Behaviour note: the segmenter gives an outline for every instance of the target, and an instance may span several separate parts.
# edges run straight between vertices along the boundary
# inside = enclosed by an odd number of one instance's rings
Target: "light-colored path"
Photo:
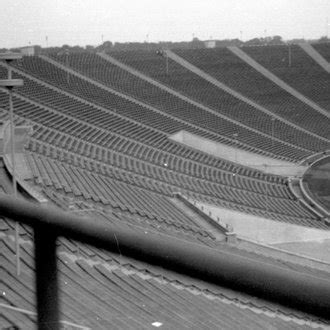
[[[233,53],[252,67],[271,81],[292,95],[312,108],[325,116],[325,117],[330,118],[330,113],[303,95],[276,76],[268,70],[262,66],[239,48],[237,47],[228,47]]]
[[[330,230],[324,230],[291,224],[272,220],[262,217],[248,214],[238,211],[227,209],[206,203],[196,202],[197,207],[203,207],[204,212],[208,215],[210,211],[213,217],[219,217],[222,223],[228,224],[233,227],[233,229],[237,236],[242,238],[265,244],[277,244],[316,241],[330,240]]]
[[[181,131],[169,137],[175,141],[186,146],[193,148],[199,151],[204,152],[216,157],[223,159],[267,173],[284,176],[296,176],[300,177],[308,168],[305,166],[297,165],[293,163],[272,158],[236,148],[198,136],[194,134],[185,131]]]
[[[326,239],[324,240],[320,240],[304,242],[283,243],[272,245],[275,247],[292,252],[301,254],[321,260],[329,263],[329,271],[330,269],[330,239]]]
[[[327,62],[309,43],[300,43],[299,45],[314,61],[320,65],[323,69],[329,73],[330,73],[330,63]]]

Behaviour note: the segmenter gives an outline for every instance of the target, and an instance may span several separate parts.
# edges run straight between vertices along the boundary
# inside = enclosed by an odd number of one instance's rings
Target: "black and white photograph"
[[[182,330],[253,330],[330,329],[330,0],[38,0],[0,0],[0,330],[127,330]]]

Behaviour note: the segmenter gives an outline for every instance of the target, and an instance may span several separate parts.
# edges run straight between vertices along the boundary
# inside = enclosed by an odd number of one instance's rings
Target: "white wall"
[[[203,206],[204,212],[208,215],[210,211],[213,217],[219,217],[222,223],[231,225],[238,237],[244,238],[266,244],[272,244],[293,242],[314,241],[328,239],[330,239],[330,231],[316,229],[282,222],[276,221],[261,217],[255,216],[232,210],[204,203],[195,202],[196,206],[199,207]]]
[[[169,138],[179,143],[220,158],[246,166],[268,173],[285,176],[302,176],[305,171],[306,171],[307,167],[288,162],[257,154],[233,147],[201,137],[197,135],[185,131],[181,131],[173,135]]]

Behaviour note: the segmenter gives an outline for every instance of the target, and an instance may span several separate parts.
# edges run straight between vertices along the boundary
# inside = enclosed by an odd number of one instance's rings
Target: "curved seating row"
[[[329,131],[330,119],[316,111],[284,90],[255,70],[242,60],[234,55],[231,51],[225,48],[219,49],[205,49],[193,51],[186,50],[176,51],[179,55],[228,86],[239,92],[278,115],[312,132],[329,139]],[[296,144],[300,138],[299,133],[291,128],[297,138],[292,137]],[[279,130],[278,134],[285,134],[285,130],[278,127]],[[308,139],[306,138],[303,142],[308,147]],[[258,119],[262,120],[262,116],[257,114]],[[320,141],[320,150],[323,144]],[[263,56],[267,59],[267,53]]]
[[[208,136],[211,140],[224,141],[228,143],[228,139],[234,140],[233,137],[234,132],[239,132],[238,136],[235,140],[241,141],[245,144],[256,150],[263,150],[268,153],[289,159],[300,159],[305,157],[309,152],[308,148],[299,149],[294,146],[285,144],[272,139],[270,135],[261,137],[258,133],[237,125],[221,117],[216,116],[199,108],[186,104],[185,107],[177,106],[163,107],[162,112],[156,112],[145,106],[140,105],[108,91],[76,76],[71,75],[65,71],[39,58],[32,58],[24,59],[19,68],[59,88],[112,111],[125,117],[159,130],[160,129],[168,134],[184,129],[202,136]],[[315,147],[318,151],[318,146],[311,146],[312,151]],[[181,119],[179,122],[175,118]]]
[[[328,73],[316,62],[297,45],[290,45],[290,49],[285,45],[281,46],[259,47],[244,47],[243,50],[246,53],[259,63],[295,89],[318,104],[322,107],[330,112],[329,96],[330,94],[330,78]]]

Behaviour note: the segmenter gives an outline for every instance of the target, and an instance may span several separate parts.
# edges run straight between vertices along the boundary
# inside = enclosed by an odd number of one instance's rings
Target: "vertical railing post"
[[[46,228],[42,229],[38,228],[34,230],[35,250],[36,274],[37,307],[38,321],[38,329],[41,330],[47,329],[56,330],[60,330],[59,311],[58,277],[57,267],[56,248],[56,241],[57,237],[54,235],[49,233]]]
[[[10,141],[12,168],[13,192],[14,198],[18,197],[17,196],[17,189],[15,168],[15,130],[14,119],[13,98],[12,91],[14,87],[23,86],[23,80],[19,79],[12,79],[12,67],[9,65],[12,61],[21,59],[23,54],[17,53],[8,53],[0,53],[0,60],[4,60],[7,64],[8,68],[8,80],[0,80],[0,86],[7,88],[9,95],[9,104],[10,126]],[[19,240],[20,236],[19,232],[20,230],[19,222],[16,222],[15,227],[15,234],[16,256],[16,267],[17,275],[20,275],[20,244]]]
[[[169,75],[169,63],[168,54],[166,53],[165,52],[166,56],[166,75]]]
[[[10,125],[10,142],[12,169],[13,194],[16,199],[17,197],[17,193],[16,170],[15,147],[15,130],[14,117],[12,88],[8,88],[9,94],[9,103]],[[20,273],[20,226],[19,222],[15,222],[15,239],[16,261],[16,272],[19,277]],[[12,79],[11,69],[9,66],[8,71],[8,79]]]

